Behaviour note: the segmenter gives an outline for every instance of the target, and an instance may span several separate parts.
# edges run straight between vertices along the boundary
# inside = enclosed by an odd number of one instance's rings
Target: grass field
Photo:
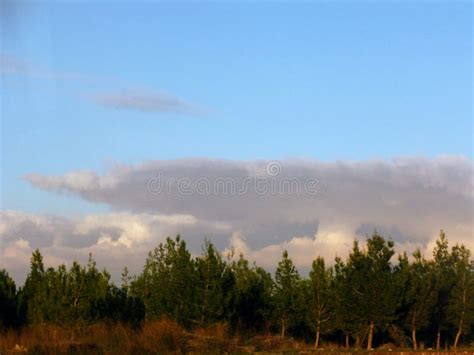
[[[28,328],[18,332],[11,330],[0,334],[0,355],[24,353],[41,354],[147,354],[170,353],[311,353],[341,355],[370,353],[376,355],[433,354],[474,354],[474,349],[460,348],[457,352],[449,351],[438,352],[430,350],[413,351],[408,349],[396,349],[388,344],[372,351],[348,349],[343,349],[334,344],[323,344],[322,348],[317,350],[313,349],[312,345],[289,338],[283,338],[273,335],[260,335],[249,337],[230,336],[226,324],[218,324],[205,328],[198,328],[190,332],[185,330],[172,320],[163,319],[157,321],[145,323],[141,329],[135,329],[119,324],[110,325],[104,324],[98,324],[85,326],[63,327],[49,325],[41,327]]]

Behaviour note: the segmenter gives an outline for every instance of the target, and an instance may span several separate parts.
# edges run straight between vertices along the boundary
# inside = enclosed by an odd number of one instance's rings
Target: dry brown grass
[[[253,347],[254,351],[274,352],[291,351],[300,351],[306,349],[306,350],[311,349],[309,345],[295,340],[289,337],[282,338],[281,336],[268,334],[269,335],[258,335],[253,337],[248,341],[248,345]]]
[[[140,331],[121,324],[109,324],[101,323],[79,327],[61,327],[53,325],[38,326],[26,328],[19,332],[11,330],[0,333],[0,354],[15,354],[25,352],[39,354],[64,354],[68,353],[81,354],[116,354],[179,353],[185,352],[186,339],[184,331],[176,322],[166,319],[163,319],[146,323]]]
[[[168,319],[164,318],[159,320],[145,323],[142,329],[139,333],[136,346],[147,352],[166,352],[181,353],[185,352],[186,339],[184,330],[175,322]]]
[[[196,328],[193,332],[187,332],[173,320],[163,318],[158,320],[146,322],[141,329],[133,329],[125,325],[100,323],[85,326],[63,327],[52,325],[46,325],[26,328],[19,332],[11,330],[0,333],[0,354],[17,354],[23,352],[42,354],[145,354],[168,353],[178,354],[190,352],[195,353],[218,353],[239,351],[238,344],[238,339],[229,336],[228,326],[224,323],[220,323],[207,327]]]
[[[230,336],[228,325],[225,323],[217,323],[209,326],[197,328],[193,330],[193,332],[187,334],[188,338],[188,350],[197,353],[220,353],[239,352],[239,339]]]
[[[227,323],[219,323],[204,327],[196,328],[192,332],[186,331],[173,320],[164,318],[156,321],[146,322],[141,329],[134,329],[121,324],[113,324],[99,323],[94,325],[69,327],[50,325],[26,328],[19,332],[11,330],[0,332],[0,355],[28,353],[39,354],[145,354],[174,354],[191,353],[198,354],[221,353],[242,353],[265,352],[276,353],[289,352],[294,353],[303,352],[307,353],[313,351],[313,346],[290,338],[284,338],[272,334],[255,336],[244,342],[236,336],[231,336]],[[375,355],[398,355],[412,353],[408,348],[402,353],[396,350],[394,344],[386,344],[370,354]],[[333,355],[344,354],[351,354],[353,350],[348,351],[343,349],[336,344],[326,343],[317,353],[322,354],[329,353]],[[474,354],[472,350],[462,348],[457,354]],[[421,351],[416,355],[423,355]],[[430,351],[430,355],[436,354]],[[365,353],[362,351],[357,354]]]

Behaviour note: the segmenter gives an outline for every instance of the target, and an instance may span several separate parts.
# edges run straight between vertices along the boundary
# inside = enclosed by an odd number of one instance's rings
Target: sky
[[[52,265],[82,258],[92,250],[99,263],[114,270],[131,261],[137,271],[145,252],[169,234],[182,233],[196,251],[206,235],[223,250],[234,248],[270,266],[286,247],[303,269],[316,254],[344,253],[354,237],[361,237],[377,228],[406,248],[430,248],[440,228],[445,228],[453,241],[473,242],[472,2],[393,1],[384,3],[347,1],[303,2],[86,2],[4,2],[0,6],[0,52],[1,180],[0,267],[10,268],[17,279],[23,279],[32,248],[41,247]],[[248,193],[242,196],[155,194],[143,189],[147,181],[164,171],[170,177],[215,179],[221,177],[240,179],[265,172],[271,162],[277,163],[281,177],[319,180],[317,197],[307,194],[278,197]]]

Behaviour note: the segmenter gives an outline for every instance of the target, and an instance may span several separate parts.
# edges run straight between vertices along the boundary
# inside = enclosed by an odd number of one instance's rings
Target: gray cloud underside
[[[306,192],[277,194],[256,192],[252,187],[242,194],[231,194],[220,191],[209,194],[196,193],[179,194],[174,184],[168,191],[150,192],[150,180],[160,177],[161,181],[178,181],[185,178],[192,182],[208,181],[211,186],[219,180],[234,181],[237,187],[246,179],[268,178],[267,161],[236,161],[197,159],[166,161],[151,161],[136,165],[119,165],[102,176],[92,171],[76,171],[63,176],[29,175],[24,179],[37,188],[55,193],[73,194],[87,201],[105,203],[115,212],[100,216],[88,216],[80,220],[67,220],[56,217],[26,216],[11,212],[13,218],[5,218],[0,232],[3,248],[11,256],[34,246],[44,246],[50,255],[63,260],[75,255],[97,254],[112,268],[126,265],[139,269],[147,250],[170,234],[181,233],[191,244],[192,249],[197,252],[204,236],[210,237],[221,249],[243,253],[264,266],[270,267],[276,263],[283,249],[287,249],[301,268],[307,268],[315,256],[323,255],[331,259],[336,255],[344,256],[350,248],[354,237],[362,238],[375,229],[394,239],[398,248],[410,251],[418,247],[429,253],[441,228],[445,229],[451,242],[462,242],[474,250],[473,231],[473,163],[468,157],[445,156],[434,159],[414,158],[401,158],[390,161],[340,162],[329,163],[314,161],[292,160],[281,161],[281,172],[274,180],[295,179],[301,182],[316,178],[318,182],[316,194]],[[108,252],[101,254],[106,246]]]
[[[302,182],[314,177],[319,182],[316,195],[308,193],[276,194],[269,192],[261,194],[250,188],[245,194],[205,193],[179,194],[176,187],[161,193],[151,193],[147,187],[148,182],[158,178],[165,183],[185,179],[195,182],[205,179],[214,187],[216,180],[234,181],[236,186],[243,186],[244,179],[265,175],[268,161],[244,162],[198,159],[167,161],[152,161],[137,165],[119,166],[102,176],[92,172],[83,171],[73,172],[64,176],[46,176],[32,173],[24,178],[34,186],[47,191],[75,194],[88,201],[105,203],[118,210],[137,213],[190,214],[199,219],[214,220],[231,224],[247,233],[255,233],[256,240],[269,237],[268,232],[277,238],[281,231],[285,231],[283,238],[288,238],[287,227],[315,230],[318,225],[351,225],[357,227],[365,225],[396,227],[399,232],[417,239],[428,239],[432,232],[451,225],[471,224],[473,203],[473,164],[469,159],[461,157],[441,157],[433,160],[418,158],[403,158],[391,161],[345,162],[328,163],[290,160],[281,162],[281,172],[275,179],[297,179]]]

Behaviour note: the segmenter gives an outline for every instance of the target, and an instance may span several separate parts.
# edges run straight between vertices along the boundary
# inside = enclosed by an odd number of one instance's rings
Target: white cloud
[[[227,231],[227,227],[217,223],[199,221],[191,215],[169,215],[118,213],[111,213],[85,216],[77,219],[69,219],[53,216],[29,214],[13,211],[1,211],[0,216],[0,268],[6,268],[14,275],[17,280],[23,280],[26,275],[29,265],[29,259],[34,249],[39,248],[45,257],[46,263],[56,267],[61,263],[70,264],[74,259],[85,263],[90,252],[100,265],[113,271],[115,276],[119,275],[120,269],[126,266],[137,272],[142,266],[149,251],[163,241],[168,236],[174,236],[181,231],[186,232],[191,236],[196,232],[194,243],[195,249],[203,241],[204,235],[201,231],[221,233]]]
[[[354,238],[354,234],[349,230],[338,229],[334,230],[320,231],[313,236],[295,236],[284,242],[275,244],[271,244],[260,248],[253,249],[247,245],[245,236],[240,232],[235,232],[230,239],[229,245],[223,252],[224,255],[232,255],[237,258],[240,254],[245,255],[249,260],[254,261],[259,265],[271,270],[275,268],[282,255],[283,251],[287,250],[289,254],[296,266],[303,270],[307,270],[318,256],[323,256],[331,265],[336,256],[343,258],[347,256],[353,244]]]
[[[20,249],[30,249],[30,245],[28,241],[23,239],[18,239],[18,240],[14,242],[14,246],[19,248]]]

